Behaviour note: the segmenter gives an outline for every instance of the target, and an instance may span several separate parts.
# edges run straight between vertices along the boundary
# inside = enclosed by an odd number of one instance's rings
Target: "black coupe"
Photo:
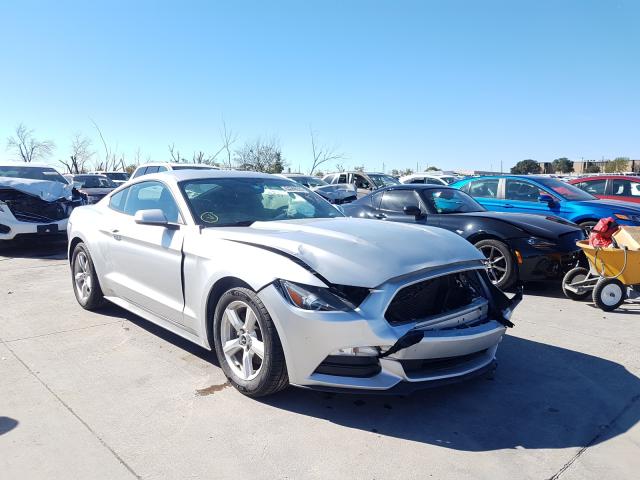
[[[507,288],[517,280],[529,281],[558,277],[578,263],[580,251],[575,242],[584,238],[584,231],[576,225],[558,217],[488,211],[467,194],[457,189],[442,186],[409,184],[383,188],[342,207],[348,216],[427,225],[444,228],[457,233],[473,244],[486,256],[489,276],[498,287]],[[399,249],[403,240],[399,239]]]

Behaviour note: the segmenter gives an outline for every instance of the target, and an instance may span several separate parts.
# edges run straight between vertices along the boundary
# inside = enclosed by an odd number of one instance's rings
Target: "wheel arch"
[[[69,242],[68,255],[68,259],[69,263],[71,263],[73,254],[73,252],[78,244],[85,241],[81,238],[82,237],[75,235]]]
[[[495,234],[484,231],[475,233],[467,238],[470,243],[475,244],[483,240],[495,240],[505,244],[511,249],[505,240],[499,236]]]

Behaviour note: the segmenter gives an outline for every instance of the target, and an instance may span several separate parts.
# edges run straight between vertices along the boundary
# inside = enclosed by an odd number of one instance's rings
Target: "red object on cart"
[[[589,242],[590,246],[602,248],[610,246],[613,241],[612,236],[619,228],[619,226],[615,220],[611,217],[607,217],[599,220],[597,224],[594,226],[589,235]]]

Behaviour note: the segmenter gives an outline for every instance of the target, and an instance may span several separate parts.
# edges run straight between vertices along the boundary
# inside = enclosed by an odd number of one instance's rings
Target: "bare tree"
[[[246,142],[243,147],[235,152],[235,161],[240,169],[260,172],[273,173],[281,173],[286,166],[278,141],[274,137],[270,140],[266,141],[259,139],[250,142]]]
[[[89,138],[78,133],[76,133],[72,140],[71,149],[71,153],[69,157],[69,161],[59,160],[60,163],[63,164],[68,172],[74,174],[84,173],[86,165],[94,154],[90,147],[92,142]]]
[[[327,147],[322,145],[318,145],[316,135],[310,126],[310,132],[313,161],[310,175],[313,175],[314,171],[321,165],[329,161],[333,161],[343,159],[344,157],[343,153],[339,153],[333,148]]]
[[[344,172],[345,170],[345,168],[343,164],[339,163],[335,166],[337,172]]]
[[[228,130],[225,121],[223,117],[222,124],[222,129],[220,133],[222,139],[223,145],[222,149],[226,152],[227,160],[227,164],[228,168],[232,168],[232,159],[231,146],[236,142],[237,138],[237,134],[230,129]]]
[[[183,159],[181,158],[179,150],[176,150],[174,142],[170,145],[168,145],[169,152],[171,157],[171,161],[176,163],[180,163]]]
[[[29,129],[21,122],[15,129],[15,136],[10,136],[7,140],[7,150],[13,150],[16,156],[24,162],[30,162],[49,157],[55,148],[54,142],[50,140],[46,140],[40,141],[35,138],[33,134],[33,130]]]

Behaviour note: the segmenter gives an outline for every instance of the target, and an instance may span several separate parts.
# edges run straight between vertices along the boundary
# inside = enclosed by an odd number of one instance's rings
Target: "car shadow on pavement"
[[[266,404],[300,414],[320,418],[342,426],[463,451],[489,451],[501,449],[556,449],[586,446],[603,442],[626,431],[636,424],[640,416],[640,379],[615,362],[570,350],[515,337],[506,337],[499,350],[500,365],[493,380],[481,379],[403,396],[329,394],[294,388],[260,400]]]
[[[67,253],[66,249],[67,245],[66,237],[47,237],[49,238],[36,239],[14,240],[4,241],[0,242],[0,261],[7,260],[11,258],[22,258],[52,260],[62,260],[67,258]]]

